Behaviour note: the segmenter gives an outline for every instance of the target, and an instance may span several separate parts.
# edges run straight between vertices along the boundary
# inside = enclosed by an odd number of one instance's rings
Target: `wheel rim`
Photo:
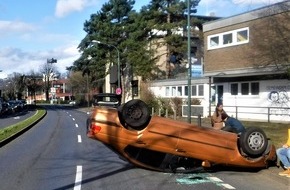
[[[249,147],[253,150],[260,150],[263,146],[265,142],[264,136],[260,133],[258,132],[254,132],[256,133],[253,133],[249,136],[248,141]]]
[[[135,120],[140,119],[142,115],[142,110],[139,108],[141,107],[133,106],[128,110],[128,113],[129,117]]]

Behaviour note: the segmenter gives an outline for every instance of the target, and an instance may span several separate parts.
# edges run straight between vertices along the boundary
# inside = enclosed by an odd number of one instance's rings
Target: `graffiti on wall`
[[[267,90],[271,92],[268,95],[268,101],[270,101],[270,107],[276,107],[270,110],[270,114],[279,115],[290,115],[289,103],[290,103],[289,97],[287,91],[289,91],[290,90],[290,86],[269,86],[268,85]]]

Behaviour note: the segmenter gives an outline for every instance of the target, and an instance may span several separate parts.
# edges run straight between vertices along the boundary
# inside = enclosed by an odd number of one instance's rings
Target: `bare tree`
[[[264,12],[260,12],[258,16],[263,18],[255,21],[251,28],[251,34],[250,38],[252,43],[246,54],[247,56],[256,67],[265,67],[274,66],[275,70],[280,71],[287,71],[289,75],[290,63],[289,65],[290,57],[290,21],[289,23],[290,15],[290,3],[282,3],[275,6],[269,6]]]
[[[25,75],[24,80],[25,84],[27,88],[27,93],[32,99],[36,100],[36,92],[40,91],[42,90],[42,86],[43,82],[42,79],[43,79],[41,74],[40,73],[36,73],[33,71],[32,71],[27,75]]]
[[[3,95],[5,99],[13,100],[17,99],[21,99],[24,97],[24,93],[25,85],[23,79],[24,75],[23,75],[19,73],[14,72],[13,74],[9,75],[7,79],[5,80],[3,88]]]
[[[43,88],[45,91],[46,101],[49,101],[49,92],[52,87],[52,82],[56,77],[57,79],[57,74],[58,72],[55,65],[52,63],[56,63],[56,60],[52,58],[51,60],[48,59],[46,63],[42,64],[40,68],[40,73],[42,74],[43,78]]]

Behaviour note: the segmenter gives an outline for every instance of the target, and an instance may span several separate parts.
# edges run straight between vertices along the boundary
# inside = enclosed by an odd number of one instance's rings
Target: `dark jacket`
[[[241,133],[245,131],[246,131],[246,130],[242,123],[238,120],[232,117],[226,117],[228,118],[224,121],[225,123],[225,127],[222,129],[224,130],[237,133]]]

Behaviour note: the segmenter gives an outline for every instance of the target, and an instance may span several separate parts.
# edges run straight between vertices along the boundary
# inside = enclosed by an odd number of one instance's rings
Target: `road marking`
[[[232,185],[222,183],[221,185],[228,189],[235,189],[235,187],[231,186]]]
[[[75,124],[76,128],[78,128],[78,124]]]
[[[236,188],[228,184],[224,183],[223,182],[222,180],[216,177],[208,177],[208,179],[210,179],[212,181],[220,183],[220,185],[226,188],[227,189],[236,189]]]
[[[222,180],[216,177],[208,177],[208,179],[210,179],[211,181],[220,182],[224,182]]]
[[[77,166],[76,171],[76,176],[75,181],[74,190],[81,190],[82,176],[82,166]]]
[[[75,118],[72,118],[73,121],[75,121]]]
[[[81,143],[82,142],[81,135],[78,135],[78,143]]]

